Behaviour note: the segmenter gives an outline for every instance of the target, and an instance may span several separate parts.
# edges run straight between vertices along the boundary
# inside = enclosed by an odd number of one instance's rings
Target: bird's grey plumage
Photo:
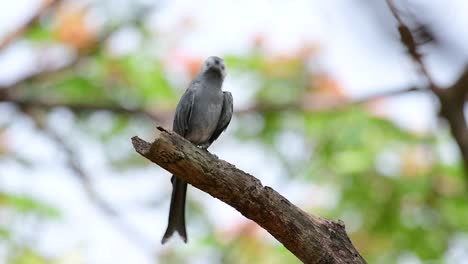
[[[229,125],[233,111],[233,99],[231,93],[222,91],[222,84],[226,74],[224,61],[220,58],[212,56],[208,58],[204,63],[202,68],[197,76],[189,86],[181,98],[177,106],[173,124],[173,130],[190,141],[198,146],[207,149]],[[174,232],[178,232],[185,242],[187,241],[185,222],[185,206],[187,183],[173,175],[172,180],[173,188],[167,229],[162,239],[162,243],[166,242]]]
[[[231,93],[229,92],[223,92],[223,104],[220,117],[216,128],[209,140],[209,144],[211,145],[220,135],[227,127],[230,123],[233,112],[233,98]]]

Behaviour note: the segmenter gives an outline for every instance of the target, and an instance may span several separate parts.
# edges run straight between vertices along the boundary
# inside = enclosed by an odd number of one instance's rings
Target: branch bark
[[[344,225],[341,221],[335,222],[318,216],[310,215],[291,203],[277,192],[268,186],[263,186],[260,180],[249,174],[238,169],[234,165],[219,159],[214,155],[195,146],[175,133],[167,131],[158,126],[159,132],[153,144],[151,144],[137,137],[132,138],[133,146],[138,153],[172,173],[183,179],[192,185],[235,208],[242,214],[264,228],[296,256],[305,263],[366,263],[352,244],[346,233]]]

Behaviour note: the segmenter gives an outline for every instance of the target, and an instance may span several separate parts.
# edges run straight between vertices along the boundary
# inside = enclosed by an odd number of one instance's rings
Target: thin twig
[[[36,23],[45,12],[52,6],[60,2],[59,0],[50,0],[48,1],[41,1],[43,2],[42,6],[38,9],[34,15],[33,15],[21,26],[4,37],[0,42],[0,51],[8,46],[17,39],[22,36],[27,29],[32,25]]]
[[[51,102],[42,100],[30,99],[24,99],[12,98],[9,96],[2,95],[0,92],[0,102],[7,102],[12,103],[20,107],[30,107],[43,109],[48,110],[56,108],[67,108],[74,112],[80,113],[84,112],[107,111],[112,112],[117,114],[138,115],[144,116],[153,120],[158,123],[163,123],[170,113],[160,111],[156,114],[144,109],[140,108],[128,108],[123,106],[117,105],[92,104],[80,103]]]
[[[15,98],[9,95],[6,90],[0,90],[0,102],[7,102],[12,103],[20,107],[30,107],[44,109],[48,110],[56,108],[67,108],[74,112],[80,113],[83,112],[106,111],[118,114],[122,114],[144,116],[151,119],[157,123],[161,124],[166,123],[168,119],[172,116],[172,112],[165,110],[152,111],[142,108],[130,108],[119,105],[90,104],[82,103],[51,102],[38,99],[29,99]],[[278,105],[266,104],[259,104],[242,109],[236,110],[235,114],[240,115],[256,112],[277,112],[291,110],[298,110],[308,112],[319,112],[337,110],[352,106],[367,103],[382,98],[396,96],[408,93],[420,91],[425,91],[425,89],[413,87],[403,89],[381,92],[373,94],[357,99],[335,104],[315,106],[314,102]]]
[[[465,101],[468,95],[468,66],[457,82],[450,87],[444,88],[437,85],[429,73],[423,60],[422,55],[418,50],[418,44],[415,40],[411,31],[403,20],[394,4],[393,0],[386,0],[390,10],[399,24],[398,27],[400,34],[401,41],[406,47],[410,56],[411,56],[418,66],[420,71],[427,80],[431,90],[439,99],[441,106],[441,115],[448,121],[451,132],[458,146],[461,153],[464,166],[465,167],[466,183],[468,188],[468,127],[464,111]]]
[[[307,101],[277,105],[267,104],[258,104],[242,109],[237,110],[235,113],[240,115],[255,112],[278,112],[292,110],[302,111],[310,113],[341,110],[352,106],[364,104],[383,98],[392,97],[414,92],[423,92],[427,90],[425,88],[411,87],[402,89],[385,91],[372,94],[360,98],[343,101],[339,101],[325,105],[320,102],[316,102],[312,100],[308,99]]]
[[[418,65],[419,69],[424,76],[427,80],[429,84],[429,88],[435,93],[439,93],[441,88],[436,84],[432,77],[429,73],[427,68],[423,60],[423,56],[418,49],[418,44],[413,35],[410,29],[406,24],[400,15],[393,1],[394,0],[386,0],[390,10],[395,18],[398,22],[399,26],[398,27],[401,39],[401,42],[405,45],[408,50],[408,52]]]
[[[35,123],[37,128],[43,132],[51,139],[65,152],[66,162],[69,167],[73,172],[73,173],[82,185],[87,196],[93,203],[109,220],[116,230],[126,237],[131,241],[136,244],[138,248],[142,248],[146,250],[152,250],[152,244],[149,239],[144,236],[130,225],[119,218],[119,212],[111,205],[101,197],[94,187],[91,178],[82,167],[75,153],[58,133],[43,123],[35,113],[25,112]]]

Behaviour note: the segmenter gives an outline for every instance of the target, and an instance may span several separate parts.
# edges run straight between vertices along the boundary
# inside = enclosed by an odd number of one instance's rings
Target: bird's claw
[[[209,143],[205,143],[205,144],[198,145],[198,147],[204,150],[208,150],[206,149],[211,145]]]

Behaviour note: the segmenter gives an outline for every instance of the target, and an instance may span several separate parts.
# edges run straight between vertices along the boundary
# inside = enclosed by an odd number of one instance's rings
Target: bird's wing
[[[210,144],[214,142],[227,127],[229,124],[231,120],[233,112],[233,98],[231,93],[227,91],[223,92],[223,104],[221,114],[216,128],[214,132],[210,138],[209,141]]]
[[[194,81],[190,86],[185,92],[179,102],[177,106],[173,123],[173,131],[182,136],[185,137],[188,132],[189,128],[189,124],[193,106],[194,98],[194,86],[198,84]]]

